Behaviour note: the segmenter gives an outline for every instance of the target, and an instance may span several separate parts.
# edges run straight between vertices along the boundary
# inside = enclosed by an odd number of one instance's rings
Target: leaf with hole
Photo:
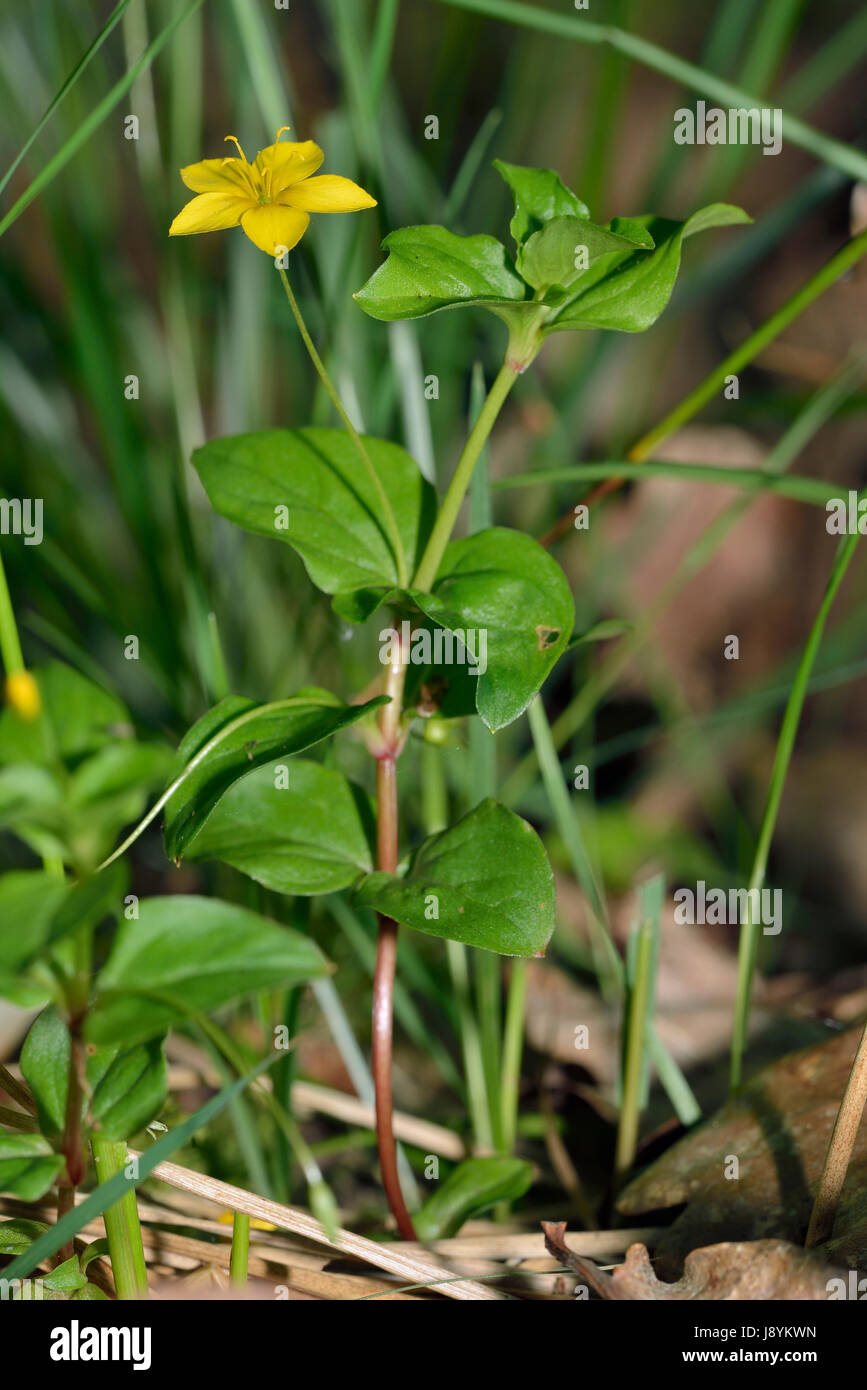
[[[374,861],[375,823],[367,795],[336,770],[297,757],[285,764],[278,762],[263,766],[235,783],[223,796],[191,846],[190,859],[216,859],[228,863],[275,892],[308,895],[338,891],[372,870]]]
[[[363,704],[347,706],[326,690],[309,686],[288,699],[262,705],[235,695],[221,700],[188,731],[178,748],[176,777],[164,795],[165,813],[165,845],[168,856],[178,861],[199,834],[219,800],[233,784],[262,764],[305,750],[357,720],[383,702],[383,696]]]
[[[492,799],[487,799],[451,827],[425,840],[418,850],[405,877],[378,872],[364,878],[356,891],[359,902],[405,925],[434,936],[458,941],[505,955],[529,957],[543,955],[554,926],[555,881],[543,845],[531,825]]]
[[[495,731],[509,724],[524,711],[567,646],[575,615],[570,589],[561,568],[536,541],[522,533],[504,528],[492,528],[448,544],[431,595],[412,590],[412,598],[425,614],[453,634],[463,634],[467,670],[477,670],[476,707],[486,726]],[[456,647],[450,659],[461,658]]]
[[[143,1042],[193,1013],[206,1012],[260,990],[287,988],[327,975],[331,966],[310,938],[234,904],[193,896],[178,896],[141,900],[138,921],[122,922],[108,960],[96,980],[96,998],[86,1022],[86,1037],[97,1044]]]

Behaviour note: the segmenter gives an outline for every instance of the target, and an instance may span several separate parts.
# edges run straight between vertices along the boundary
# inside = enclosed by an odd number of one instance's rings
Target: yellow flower
[[[5,698],[8,705],[23,719],[32,723],[39,717],[41,710],[41,700],[38,686],[33,676],[25,669],[8,674],[5,684]]]
[[[290,127],[281,127],[273,144],[261,151],[251,165],[234,135],[225,138],[235,143],[241,156],[205,160],[181,169],[182,181],[197,194],[174,218],[169,235],[187,235],[240,226],[257,247],[274,257],[280,248],[291,249],[299,242],[309,224],[309,213],[354,211],[376,206],[375,200],[351,180],[335,175],[312,177],[323,161],[323,152],[313,141],[280,143],[280,135]]]

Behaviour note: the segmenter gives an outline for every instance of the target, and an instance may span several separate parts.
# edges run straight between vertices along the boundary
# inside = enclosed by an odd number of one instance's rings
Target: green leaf
[[[58,1299],[69,1299],[78,1291],[84,1288],[88,1282],[80,1267],[77,1254],[68,1259],[42,1278],[43,1289],[49,1298]]]
[[[419,1240],[428,1241],[454,1236],[468,1219],[479,1215],[501,1201],[512,1201],[522,1196],[530,1187],[533,1177],[533,1166],[527,1161],[512,1157],[491,1156],[468,1158],[455,1168],[412,1218]]]
[[[639,333],[652,325],[668,305],[679,270],[683,239],[709,228],[747,223],[752,220],[740,208],[725,204],[712,204],[696,213],[684,223],[648,216],[631,220],[648,230],[656,247],[652,253],[623,253],[600,261],[582,274],[577,291],[545,323],[543,334],[560,330],[605,329]]]
[[[404,878],[378,872],[363,880],[357,891],[358,901],[401,923],[431,935],[462,942],[502,954],[527,957],[543,955],[554,926],[554,878],[543,846],[531,825],[498,803],[488,798],[449,829],[426,839],[414,856],[409,872]]]
[[[382,696],[365,704],[347,706],[326,690],[309,686],[290,699],[262,705],[241,697],[228,696],[204,715],[185,735],[177,754],[178,773],[165,794],[165,848],[170,858],[178,861],[199,834],[219,800],[232,784],[266,762],[305,750],[357,720],[382,702]]]
[[[96,981],[96,999],[86,1023],[86,1036],[95,1043],[124,1042],[127,1046],[149,1039],[192,1012],[206,1012],[258,990],[289,987],[326,975],[331,967],[311,939],[236,905],[194,896],[171,896],[141,901],[138,921],[122,922],[108,960]]]
[[[238,781],[223,796],[192,846],[189,858],[223,860],[275,892],[310,895],[341,890],[372,870],[375,826],[366,794],[335,770],[296,757],[287,764],[277,762],[266,765]]]
[[[98,1048],[88,1062],[87,1073],[92,1092],[89,1114],[90,1126],[109,1140],[122,1141],[143,1129],[162,1110],[168,1091],[168,1084],[163,1037],[155,1037],[138,1046],[119,1048]]]
[[[70,779],[67,793],[69,802],[76,809],[92,808],[103,803],[139,794],[163,781],[175,756],[168,745],[138,743],[124,738],[107,745],[78,766]]]
[[[50,1007],[42,1012],[32,1024],[22,1047],[21,1056],[22,1075],[33,1093],[41,1131],[49,1137],[63,1133],[68,1089],[68,1076],[71,1048],[69,1029],[56,1008]],[[82,1097],[82,1114],[85,1101]]]
[[[49,946],[53,938],[55,917],[69,892],[69,885],[56,875],[40,870],[9,871],[0,878],[0,921],[4,925],[0,935],[0,970],[14,975],[22,971]]]
[[[485,235],[459,236],[440,226],[423,225],[403,228],[390,233],[382,244],[389,254],[387,259],[354,296],[361,308],[373,318],[386,321],[418,318],[443,309],[465,306],[482,306],[497,312],[503,307],[509,315],[527,298],[526,287],[515,271],[503,245],[493,237]],[[528,311],[537,307],[527,302]]]
[[[287,543],[298,552],[313,583],[327,594],[346,594],[366,587],[395,585],[398,575],[376,490],[347,432],[337,429],[307,428],[298,430],[277,430],[218,439],[195,451],[192,458],[213,507],[221,515],[245,529]],[[364,443],[374,469],[388,496],[403,546],[408,573],[414,571],[432,527],[436,509],[435,491],[407,452],[392,442],[366,437]]]
[[[519,248],[535,232],[554,218],[565,216],[589,218],[589,209],[562,181],[556,171],[515,165],[494,159],[494,166],[512,191],[515,207],[515,211],[510,223],[511,234]]]
[[[99,1238],[90,1243],[80,1255],[79,1261],[82,1271],[86,1271],[88,1265],[96,1258],[104,1257],[110,1254],[110,1248],[108,1238]]]
[[[411,596],[426,615],[451,632],[477,633],[472,655],[485,657],[486,670],[482,671],[482,659],[467,664],[479,668],[476,692],[476,709],[490,730],[497,730],[511,723],[524,711],[567,645],[574,621],[574,607],[569,587],[561,568],[536,541],[522,533],[503,528],[492,528],[448,544],[431,595],[412,590]]]
[[[74,883],[42,870],[13,871],[0,877],[0,920],[6,929],[0,932],[0,978],[19,976],[36,960],[50,951],[58,941],[73,931],[84,921],[96,924],[113,909],[119,907],[127,872],[123,869]]]
[[[25,1218],[14,1218],[0,1222],[0,1254],[17,1255],[27,1249],[40,1236],[49,1229],[47,1224]]]
[[[109,1301],[108,1296],[101,1288],[95,1284],[87,1281],[84,1285],[76,1289],[69,1297],[69,1301]]]
[[[616,253],[630,255],[639,250],[646,252],[653,249],[654,243],[648,231],[638,224],[626,224],[635,232],[628,236],[604,226],[599,226],[585,218],[560,217],[554,219],[529,237],[518,258],[518,267],[524,279],[537,291],[547,291],[552,287],[569,288],[602,258]],[[587,265],[575,265],[580,251],[586,252]]]
[[[0,769],[0,825],[15,829],[20,822],[35,821],[41,824],[47,815],[51,823],[56,823],[59,811],[63,804],[63,789],[57,778],[45,768],[35,763],[17,762]]]
[[[87,877],[74,884],[67,884],[68,892],[54,916],[51,933],[51,944],[70,934],[83,923],[96,927],[107,917],[119,915],[128,879],[128,872],[125,865],[117,864],[102,872]]]
[[[46,1139],[37,1134],[12,1134],[0,1132],[0,1193],[17,1197],[24,1201],[37,1201],[49,1189],[65,1165],[63,1156],[54,1153]]]
[[[86,1063],[87,1095],[82,1097],[81,1116],[87,1115],[89,1126],[109,1139],[124,1140],[143,1128],[161,1109],[167,1095],[167,1077],[162,1038],[155,1038],[140,1046],[90,1048]],[[21,1071],[33,1092],[43,1135],[59,1136],[65,1128],[71,1044],[68,1026],[53,1006],[41,1013],[30,1028],[21,1053]]]
[[[31,1010],[40,1008],[46,1004],[51,996],[50,985],[16,975],[0,969],[0,998],[20,1008]]]
[[[430,663],[418,659],[407,667],[404,696],[405,706],[426,720],[433,718],[445,720],[452,720],[476,714],[476,698],[478,677],[470,675],[466,663],[436,663],[433,658]],[[411,650],[425,640],[419,633],[428,632],[432,658],[436,653],[435,641],[450,642],[454,640],[448,632],[427,618],[413,626]]]
[[[32,722],[25,721],[8,707],[0,715],[0,763],[27,762],[49,764],[59,759],[70,761],[95,751],[117,735],[119,729],[129,729],[129,714],[122,703],[72,668],[57,662],[32,671],[40,690],[42,709],[40,717]]]
[[[57,1221],[12,1262],[4,1272],[8,1280],[26,1278],[46,1259],[55,1253],[84,1227],[145,1180],[160,1163],[168,1159],[200,1129],[210,1122],[252,1082],[277,1061],[277,1053],[273,1051],[249,1072],[208,1100],[200,1109],[177,1125],[139,1155],[135,1177],[125,1169],[116,1173],[87,1196],[83,1201]]]

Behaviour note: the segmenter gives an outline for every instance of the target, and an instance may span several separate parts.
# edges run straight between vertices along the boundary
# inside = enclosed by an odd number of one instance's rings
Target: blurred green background
[[[370,321],[350,297],[380,262],[379,241],[393,227],[424,221],[507,239],[509,197],[490,160],[551,166],[584,198],[596,220],[648,211],[681,218],[713,197],[742,204],[755,224],[690,243],[672,306],[647,335],[560,334],[517,386],[493,440],[490,478],[590,459],[616,459],[867,221],[867,191],[787,142],[775,159],[755,147],[675,147],[672,113],[694,99],[668,78],[606,49],[567,41],[428,0],[300,0],[282,11],[266,0],[132,0],[5,186],[1,218],[168,24],[181,19],[158,54],[0,239],[0,475],[5,496],[45,498],[45,541],[38,548],[4,537],[3,552],[29,664],[57,656],[124,698],[144,739],[172,742],[225,689],[269,700],[314,680],[349,698],[371,680],[380,621],[347,631],[288,548],[241,534],[213,515],[188,461],[193,447],[219,434],[332,420],[271,268],[239,231],[169,242],[168,223],[187,197],[178,168],[221,153],[230,132],[252,157],[283,125],[326,150],[325,170],[358,179],[379,201],[364,217],[315,219],[289,267],[311,328],[353,418],[370,433],[400,440],[442,486],[464,440],[480,369],[489,381],[505,347],[500,325],[483,313],[441,314],[413,325]],[[568,786],[576,763],[590,764],[594,791],[571,798],[617,916],[639,877],[661,867],[671,887],[688,880],[741,881],[748,874],[781,711],[829,572],[834,546],[818,510],[766,497],[750,504],[679,594],[560,750]],[[780,820],[769,877],[785,891],[787,931],[768,946],[765,967],[791,985],[859,964],[867,935],[867,744],[864,556],[857,556],[821,655]],[[591,18],[641,35],[853,145],[863,140],[867,17],[854,3],[593,0]],[[738,400],[717,399],[659,457],[756,467],[787,437],[794,469],[856,486],[865,480],[864,384],[857,374],[834,386],[864,334],[867,272],[855,268],[740,376]],[[552,546],[574,586],[579,631],[606,617],[636,623],[735,494],[658,479],[626,488],[596,512],[588,532],[567,531]],[[52,0],[36,12],[8,0],[0,5],[0,171],[7,169],[113,8]],[[563,986],[566,1019],[577,1016],[568,988],[587,980],[582,903],[521,721],[496,738],[497,779],[505,797],[538,825],[564,878],[549,977]],[[442,951],[428,942],[404,944],[404,963],[423,1031],[399,1046],[398,1098],[464,1123],[419,1049],[427,1029],[454,1056]],[[318,924],[359,1037],[367,1036],[369,936],[342,935],[330,917]],[[570,484],[492,493],[494,520],[542,535],[581,498]],[[211,870],[167,866],[155,828],[134,850],[134,875],[149,893],[216,881]],[[544,694],[551,719],[566,710],[611,649],[592,644],[561,661]],[[443,755],[454,814],[482,795],[468,729],[452,727]],[[699,1002],[717,970],[724,997],[734,943],[729,929],[668,991]],[[530,983],[527,1111],[535,1113],[551,984]],[[401,765],[407,845],[422,831],[420,735]],[[305,1055],[310,1074],[344,1079],[325,1039]],[[786,435],[817,391],[828,404],[795,438]],[[570,1095],[580,1072],[551,1044]],[[368,777],[362,751],[347,743],[344,764]],[[723,660],[723,637],[740,635],[740,661]],[[219,887],[243,896],[249,885],[225,870]],[[126,635],[139,636],[140,660],[124,659]],[[21,862],[21,846],[4,839],[5,864]],[[725,1027],[700,1060],[724,1051]],[[124,138],[128,115],[138,117],[138,140]]]

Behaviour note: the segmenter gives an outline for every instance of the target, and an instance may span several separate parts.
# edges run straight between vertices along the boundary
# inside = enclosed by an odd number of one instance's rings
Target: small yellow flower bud
[[[41,710],[41,700],[38,686],[32,674],[25,669],[9,674],[6,680],[4,690],[6,703],[23,719],[29,722],[35,721],[39,717]]]

